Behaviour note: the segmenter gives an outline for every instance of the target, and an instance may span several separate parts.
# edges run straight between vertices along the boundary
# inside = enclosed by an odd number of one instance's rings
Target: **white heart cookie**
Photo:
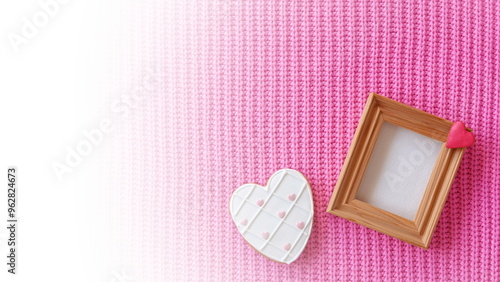
[[[250,245],[266,257],[275,261],[288,264],[296,260],[303,250],[308,241],[312,228],[314,211],[311,188],[307,180],[300,172],[289,169],[282,169],[273,174],[265,187],[255,184],[246,184],[238,188],[232,195],[230,202],[230,213],[241,234]]]

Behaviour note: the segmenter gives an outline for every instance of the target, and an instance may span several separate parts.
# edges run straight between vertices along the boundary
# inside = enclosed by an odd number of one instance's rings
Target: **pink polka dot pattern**
[[[296,227],[302,230],[304,228],[305,224],[304,222],[297,222]]]
[[[283,248],[284,250],[289,251],[291,247],[291,245],[292,244],[288,243],[284,245]]]
[[[284,218],[284,217],[286,213],[285,211],[280,211],[279,213],[278,211],[278,215],[280,218]]]

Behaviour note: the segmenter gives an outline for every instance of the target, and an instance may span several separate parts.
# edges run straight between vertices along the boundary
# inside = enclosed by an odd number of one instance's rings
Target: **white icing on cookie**
[[[230,210],[232,217],[240,232],[248,243],[263,255],[275,261],[289,264],[297,259],[302,252],[309,238],[312,227],[314,211],[311,189],[307,180],[300,172],[289,169],[282,169],[272,175],[265,187],[255,184],[246,184],[238,188],[233,194],[230,200]]]

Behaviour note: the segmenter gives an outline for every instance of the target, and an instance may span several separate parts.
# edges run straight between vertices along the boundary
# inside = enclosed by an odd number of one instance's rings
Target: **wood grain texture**
[[[446,142],[447,134],[453,123],[449,121],[376,94],[372,93],[368,99],[342,169],[332,195],[327,211],[328,212],[422,248],[427,249],[439,218],[457,170],[466,148],[448,149],[444,144],[441,148],[414,220],[410,220],[356,199],[356,194],[379,135],[383,123],[388,122],[405,128],[442,142]]]

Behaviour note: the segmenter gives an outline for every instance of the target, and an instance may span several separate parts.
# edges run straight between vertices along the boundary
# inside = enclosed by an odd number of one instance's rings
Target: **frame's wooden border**
[[[448,133],[453,123],[425,112],[376,94],[370,94],[341,172],[337,182],[328,207],[327,212],[331,213],[427,250],[429,243],[445,202],[456,172],[461,161],[465,148],[449,149],[445,145]],[[384,121],[400,126],[437,140],[443,142],[436,163],[432,172],[414,221],[410,220],[355,199],[356,194],[375,145],[382,125]]]

